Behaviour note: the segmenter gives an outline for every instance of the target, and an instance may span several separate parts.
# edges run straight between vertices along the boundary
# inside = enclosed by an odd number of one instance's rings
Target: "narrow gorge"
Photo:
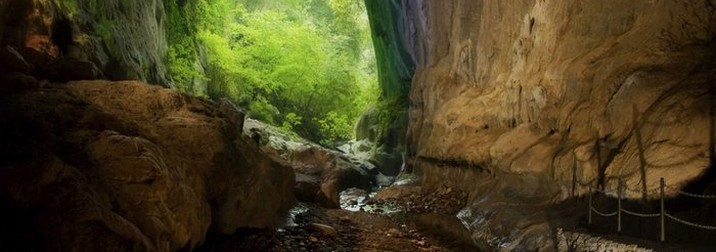
[[[708,251],[716,245],[716,168],[716,1],[646,0],[625,1],[375,0],[235,0],[0,0],[0,213],[0,251]]]

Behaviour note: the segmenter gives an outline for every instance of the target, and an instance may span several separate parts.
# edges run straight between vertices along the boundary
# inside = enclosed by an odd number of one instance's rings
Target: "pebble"
[[[319,223],[313,223],[309,224],[310,229],[319,232],[323,235],[328,236],[334,236],[337,234],[337,230],[334,227],[327,225]]]
[[[392,237],[401,237],[402,235],[400,231],[394,228],[392,228],[387,231],[387,236]]]

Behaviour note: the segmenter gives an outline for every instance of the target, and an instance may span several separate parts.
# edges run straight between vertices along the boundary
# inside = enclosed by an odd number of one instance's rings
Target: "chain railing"
[[[592,186],[588,186],[589,191],[588,196],[589,207],[588,210],[588,224],[591,225],[593,220],[592,213],[605,217],[617,216],[617,232],[621,232],[622,222],[622,213],[637,217],[646,218],[652,218],[659,217],[660,225],[660,241],[662,242],[666,241],[665,220],[667,218],[684,225],[707,230],[716,230],[716,226],[704,225],[681,219],[666,212],[664,205],[665,198],[664,193],[665,188],[669,188],[676,191],[679,195],[701,199],[716,199],[716,195],[710,195],[696,194],[682,191],[678,188],[666,185],[663,177],[660,180],[660,187],[657,189],[647,191],[652,193],[659,190],[660,200],[660,211],[657,213],[642,213],[625,209],[622,207],[623,191],[629,191],[639,193],[643,193],[640,191],[632,190],[623,186],[622,180],[618,180],[617,191],[616,193],[618,202],[616,211],[606,213],[598,210],[593,205],[592,196],[593,192],[601,193],[605,195],[613,195],[613,193],[606,191],[606,189],[593,188]]]

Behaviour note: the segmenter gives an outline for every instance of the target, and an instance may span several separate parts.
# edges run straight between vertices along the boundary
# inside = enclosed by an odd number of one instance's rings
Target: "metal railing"
[[[701,199],[716,199],[716,195],[709,195],[695,194],[682,191],[678,188],[666,186],[664,179],[661,177],[659,190],[660,198],[660,211],[657,213],[643,213],[627,210],[622,207],[623,192],[626,190],[632,191],[627,188],[624,188],[621,180],[618,181],[617,198],[618,201],[616,210],[612,212],[604,212],[600,211],[594,207],[592,199],[593,189],[597,192],[608,196],[610,192],[589,186],[588,199],[589,197],[588,224],[591,225],[593,219],[592,214],[594,213],[600,216],[607,217],[617,216],[617,232],[621,232],[622,228],[622,213],[637,217],[646,218],[654,218],[659,217],[660,225],[660,241],[664,242],[666,238],[666,234],[665,219],[668,218],[679,223],[689,226],[709,230],[716,230],[716,226],[704,225],[681,219],[668,213],[665,209],[664,201],[665,201],[664,191],[666,187],[676,191],[681,195]]]

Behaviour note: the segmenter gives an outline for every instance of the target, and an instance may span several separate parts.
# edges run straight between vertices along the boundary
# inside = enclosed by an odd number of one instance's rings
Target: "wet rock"
[[[336,229],[328,225],[317,223],[312,223],[308,225],[313,230],[320,233],[325,236],[335,236],[337,232]]]
[[[395,178],[395,177],[388,176],[384,175],[381,173],[379,173],[379,174],[375,176],[375,184],[379,187],[385,187],[389,186],[394,182]]]
[[[348,142],[342,145],[337,148],[342,152],[351,154],[360,160],[370,160],[372,157],[374,149],[374,144],[368,139],[364,139],[360,140],[353,140]]]
[[[367,200],[369,195],[367,191],[362,189],[354,188],[348,188],[340,193],[341,198],[341,202],[348,201],[352,201],[363,202]]]
[[[360,189],[354,188],[350,188],[345,190],[340,193],[340,204],[341,208],[346,209],[356,209],[359,207],[364,206],[369,199],[369,195],[367,191]]]

